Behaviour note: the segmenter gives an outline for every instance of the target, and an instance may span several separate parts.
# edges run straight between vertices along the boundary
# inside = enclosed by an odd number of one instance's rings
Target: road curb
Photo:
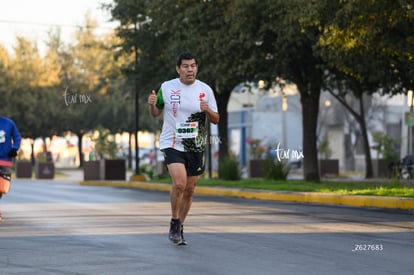
[[[268,200],[293,202],[326,204],[352,206],[357,207],[386,208],[395,209],[414,210],[414,198],[396,197],[369,196],[361,195],[344,195],[328,193],[310,192],[271,191],[264,191],[241,189],[229,188],[211,187],[197,186],[195,193],[204,195],[223,196],[251,199]],[[80,184],[90,186],[107,186],[129,188],[135,188],[147,190],[152,190],[170,192],[170,184],[163,184],[142,182],[124,181],[81,181]]]

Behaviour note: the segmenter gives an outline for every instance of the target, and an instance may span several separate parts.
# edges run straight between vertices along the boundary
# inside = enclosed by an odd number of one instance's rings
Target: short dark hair
[[[176,65],[178,67],[180,67],[182,62],[182,60],[189,60],[194,59],[196,64],[198,65],[198,61],[195,55],[194,55],[190,52],[182,52],[177,56]]]

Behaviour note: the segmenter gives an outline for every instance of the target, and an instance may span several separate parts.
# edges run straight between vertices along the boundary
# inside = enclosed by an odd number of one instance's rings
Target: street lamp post
[[[135,133],[134,137],[135,153],[135,175],[139,175],[140,174],[139,169],[139,145],[138,147],[139,142],[138,138],[139,124],[139,94],[138,90],[139,90],[138,84],[139,86],[137,74],[138,68],[138,48],[137,43],[135,40],[134,47],[134,54],[135,60],[134,64],[135,72],[134,76],[135,76],[134,80],[135,106],[135,127],[134,131]],[[137,22],[135,22],[134,28],[135,34],[137,33],[138,29]]]
[[[408,122],[407,125],[407,155],[410,155],[412,152],[412,128],[410,124]],[[409,90],[407,94],[408,100],[408,104],[410,108],[409,111],[412,115],[413,112],[414,102],[413,90]]]
[[[139,126],[139,86],[137,74],[138,70],[138,46],[137,41],[134,41],[134,48],[135,62],[134,64],[135,68],[135,77],[134,81],[135,87],[135,123],[135,141],[134,139],[135,147],[135,175],[134,179],[140,180],[145,179],[145,177],[139,173],[139,142],[138,138]],[[151,18],[146,18],[145,20],[141,22],[135,21],[134,28],[135,38],[137,35],[138,31],[142,26],[151,22]]]

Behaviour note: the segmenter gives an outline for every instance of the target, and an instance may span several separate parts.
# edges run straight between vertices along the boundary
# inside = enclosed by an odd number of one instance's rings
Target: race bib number
[[[179,138],[194,138],[198,136],[198,122],[188,122],[183,123],[177,123],[176,126],[176,136]]]
[[[6,134],[4,130],[0,130],[0,143],[5,143],[6,141]]]

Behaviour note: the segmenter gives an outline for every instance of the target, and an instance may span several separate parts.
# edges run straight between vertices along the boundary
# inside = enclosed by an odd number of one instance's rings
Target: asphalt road
[[[0,274],[203,274],[383,274],[414,274],[414,213],[409,211],[366,209],[346,207],[288,203],[205,196],[196,197],[186,224],[186,238],[190,244],[186,246],[175,246],[169,243],[167,236],[170,213],[167,193],[162,192],[110,187],[81,186],[67,181],[14,180],[11,191],[0,202],[0,207],[3,213],[3,220],[0,224]]]

